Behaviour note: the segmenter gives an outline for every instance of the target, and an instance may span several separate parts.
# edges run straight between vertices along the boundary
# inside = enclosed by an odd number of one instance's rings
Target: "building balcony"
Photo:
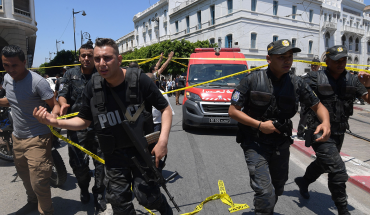
[[[166,24],[167,24],[167,17],[164,17],[163,19],[163,23]]]
[[[357,34],[358,35],[363,36],[365,33],[366,32],[362,29],[352,27],[348,26],[344,26],[344,32],[349,33]]]
[[[147,31],[147,29],[145,28],[144,29],[143,27],[142,32],[144,35]]]
[[[334,31],[337,30],[337,23],[331,22],[326,21],[326,23],[325,21],[322,28],[325,29]]]
[[[155,22],[153,24],[154,28],[158,28],[159,24],[157,21],[153,21]]]

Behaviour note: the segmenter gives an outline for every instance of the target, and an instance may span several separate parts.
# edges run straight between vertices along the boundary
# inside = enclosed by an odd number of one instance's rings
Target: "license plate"
[[[210,118],[209,121],[209,123],[226,123],[226,124],[230,123],[230,119],[215,118]]]

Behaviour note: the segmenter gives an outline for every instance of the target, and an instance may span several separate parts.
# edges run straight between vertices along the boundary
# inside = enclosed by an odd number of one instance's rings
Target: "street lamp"
[[[64,41],[57,41],[56,39],[56,49],[58,54],[58,43],[61,42],[62,42],[63,45],[64,43]]]
[[[49,50],[49,59],[51,62],[52,54],[57,54],[54,52],[50,52]]]
[[[75,54],[75,63],[77,62],[77,58],[76,45],[75,31],[75,27],[76,23],[75,17],[74,15],[79,13],[82,12],[82,15],[85,16],[86,16],[86,14],[84,10],[82,11],[75,12],[73,8],[73,22],[74,34],[74,38]]]

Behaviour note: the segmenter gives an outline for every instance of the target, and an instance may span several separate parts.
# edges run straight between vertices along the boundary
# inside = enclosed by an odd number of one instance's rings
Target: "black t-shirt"
[[[249,103],[251,86],[254,81],[254,73],[250,73],[244,77],[234,91],[232,95],[231,104],[242,107],[247,107]],[[307,107],[312,107],[320,102],[318,98],[307,83],[305,83],[301,77],[297,77],[297,88],[296,93],[300,102],[304,104]],[[260,72],[266,71],[268,76],[273,86],[273,94],[278,101],[279,95],[284,83],[285,83],[284,78],[290,75],[287,73],[282,76],[280,80],[278,80],[269,69],[265,70],[259,71]]]
[[[151,112],[153,106],[158,110],[162,110],[168,106],[168,103],[154,83],[146,74],[142,73],[140,77],[139,84],[141,94],[142,93],[145,103],[145,107],[146,111]],[[92,81],[89,81],[84,90],[82,98],[82,106],[78,115],[78,117],[91,121],[93,121],[93,117],[91,109],[92,100],[93,96],[93,92]],[[120,115],[121,119],[124,119],[122,112],[111,93],[109,89],[105,95],[106,104],[108,113],[110,112],[116,114],[116,111],[118,111]],[[121,99],[124,105],[128,108],[130,104],[129,101],[125,101],[126,95],[126,89],[125,82],[123,82],[117,86],[112,88],[118,95]],[[112,127],[114,127],[121,131],[122,127],[118,124]]]

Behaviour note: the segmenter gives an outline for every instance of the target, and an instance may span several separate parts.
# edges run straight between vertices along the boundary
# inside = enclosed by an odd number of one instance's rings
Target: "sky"
[[[76,12],[84,10],[87,16],[82,16],[82,12],[75,15],[76,19],[76,47],[79,48],[81,44],[81,31],[89,33],[93,41],[98,37],[106,37],[116,40],[134,30],[133,16],[138,13],[143,11],[158,1],[158,0],[79,0],[64,0],[60,1],[52,0],[35,0],[36,19],[38,28],[35,52],[34,56],[33,67],[38,67],[40,64],[45,63],[45,59],[50,57],[49,52],[56,53],[56,41],[64,41],[64,44],[58,43],[59,50],[74,50],[73,24],[72,11],[73,8]],[[364,0],[365,5],[370,5],[370,0]],[[52,58],[56,55],[53,53]]]
[[[82,16],[82,12],[75,15],[76,19],[76,43],[77,51],[81,44],[81,31],[89,33],[93,42],[98,37],[106,37],[116,40],[134,30],[134,24],[132,20],[135,14],[143,11],[158,1],[158,0],[95,0],[64,0],[60,1],[52,0],[35,0],[35,9],[37,26],[38,30],[36,33],[37,36],[34,56],[33,67],[38,67],[40,64],[45,63],[45,58],[49,58],[49,52],[56,53],[56,41],[64,40],[64,45],[60,42],[58,46],[59,51],[63,49],[68,50],[74,50],[73,23],[72,12],[73,8],[76,12],[84,10],[87,16]],[[56,55],[52,54],[52,58]]]

